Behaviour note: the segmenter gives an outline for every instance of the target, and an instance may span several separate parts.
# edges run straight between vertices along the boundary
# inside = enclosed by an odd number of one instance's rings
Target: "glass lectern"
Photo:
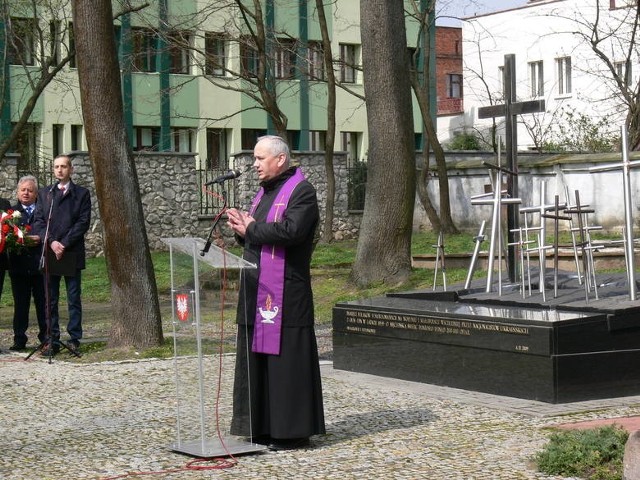
[[[173,335],[176,396],[176,441],[169,447],[175,451],[198,457],[208,458],[263,451],[265,447],[228,434],[231,418],[234,364],[234,356],[229,354],[235,352],[235,298],[231,298],[237,289],[242,269],[255,269],[256,265],[250,263],[199,238],[162,238],[163,242],[168,245],[170,254]]]

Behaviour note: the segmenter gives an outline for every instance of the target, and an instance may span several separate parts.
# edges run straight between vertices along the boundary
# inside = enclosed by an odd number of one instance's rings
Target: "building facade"
[[[628,0],[611,0],[607,2],[572,0],[530,0],[525,6],[508,10],[467,18],[463,23],[465,110],[462,122],[465,129],[477,133],[485,138],[489,135],[492,119],[478,119],[478,108],[504,102],[504,84],[503,69],[505,54],[515,54],[515,88],[517,101],[545,100],[544,112],[518,116],[518,145],[521,150],[536,150],[546,142],[552,141],[559,128],[572,118],[584,117],[607,125],[614,136],[623,125],[627,112],[619,81],[632,86],[638,84],[638,62],[637,49],[631,44],[630,25],[636,15],[628,6],[637,4]],[[603,55],[596,54],[591,46],[592,40],[597,41]],[[498,133],[503,133],[504,119],[497,119]]]
[[[259,23],[227,2],[215,0],[154,0],[126,2],[114,1],[114,26],[121,69],[125,119],[134,151],[195,152],[199,168],[216,170],[229,168],[235,152],[252,148],[257,136],[274,132],[273,123],[261,104],[258,77],[263,66],[260,62],[259,29],[265,28],[267,52],[266,67],[270,73],[266,83],[274,89],[279,108],[287,120],[287,136],[293,150],[324,151],[327,125],[327,98],[326,73],[322,60],[321,33],[315,2],[300,2],[289,0],[263,0]],[[23,2],[16,0],[9,2],[9,15],[3,19],[1,28],[8,33],[8,40],[1,45],[7,52],[5,97],[0,115],[0,131],[6,138],[29,104],[32,80],[59,66],[60,70],[38,98],[14,150],[21,155],[20,168],[25,171],[61,152],[86,150],[74,49],[73,23],[68,2]],[[336,134],[334,150],[347,152],[348,161],[366,160],[368,138],[361,58],[359,2],[339,0],[326,3],[325,11],[334,61],[334,72],[341,87],[337,89]],[[455,29],[439,29],[437,44],[448,46],[438,54],[438,65],[446,65],[446,79],[438,80],[438,109],[449,116],[461,107],[462,88],[459,47]],[[422,140],[422,122],[417,104],[414,113],[416,148],[420,148]],[[417,39],[417,24],[407,20],[408,38]]]

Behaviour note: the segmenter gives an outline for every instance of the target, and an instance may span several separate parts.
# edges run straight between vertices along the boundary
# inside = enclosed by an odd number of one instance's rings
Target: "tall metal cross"
[[[506,168],[512,172],[517,173],[517,116],[522,114],[540,112],[545,111],[545,100],[539,100],[516,102],[516,96],[515,54],[507,54],[504,58],[503,79],[505,104],[487,106],[478,109],[478,119],[505,117]],[[508,265],[510,281],[516,282],[515,239],[515,233],[519,227],[519,213],[516,205],[512,204],[507,206],[507,219],[508,243],[514,244],[508,248]],[[512,198],[518,198],[517,175],[510,175],[507,179],[507,187],[508,195]]]

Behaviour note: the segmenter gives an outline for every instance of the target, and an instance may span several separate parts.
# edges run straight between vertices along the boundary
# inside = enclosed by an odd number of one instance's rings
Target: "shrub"
[[[626,430],[616,426],[608,426],[595,429],[561,431],[552,434],[547,445],[536,456],[536,462],[540,472],[550,475],[575,476],[591,480],[620,480],[622,476],[624,448],[628,437]]]
[[[467,133],[462,133],[454,136],[450,143],[448,144],[448,148],[453,151],[462,150],[476,150],[476,151],[481,149],[479,140],[475,135]]]

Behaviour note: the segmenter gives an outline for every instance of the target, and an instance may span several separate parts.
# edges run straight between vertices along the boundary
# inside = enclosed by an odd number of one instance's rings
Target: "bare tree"
[[[434,230],[451,234],[459,233],[453,221],[451,213],[448,173],[444,151],[437,135],[437,128],[431,115],[431,102],[429,98],[429,93],[431,86],[431,56],[429,52],[436,46],[432,44],[431,30],[435,28],[435,0],[428,0],[424,6],[421,1],[412,0],[411,5],[412,9],[409,13],[410,17],[418,22],[419,27],[414,59],[410,73],[411,85],[417,99],[427,136],[424,148],[424,163],[420,173],[417,190],[419,198]],[[435,158],[438,177],[440,211],[439,215],[429,197],[428,189],[430,156],[432,150]],[[418,71],[418,54],[423,51],[424,61],[423,72]]]
[[[325,141],[325,170],[327,178],[327,189],[323,236],[322,240],[329,243],[333,238],[333,233],[332,228],[333,224],[336,184],[333,157],[333,147],[335,142],[336,120],[336,80],[335,73],[333,69],[333,57],[331,49],[331,44],[325,12],[324,2],[321,0],[316,0],[316,6],[322,38],[322,48],[324,68],[327,79],[327,129]]]
[[[640,56],[640,45],[637,40],[640,35],[640,2],[627,2],[624,7],[612,11],[609,4],[598,0],[595,4],[595,10],[587,9],[565,15],[566,20],[572,21],[576,28],[571,30],[572,34],[590,47],[600,64],[596,66],[589,62],[585,62],[584,74],[594,75],[608,87],[610,93],[602,99],[615,102],[614,111],[626,111],[625,125],[628,132],[629,147],[635,150],[640,150],[640,80],[637,75],[631,76],[632,65],[636,65]],[[554,10],[553,15],[559,12]]]
[[[33,0],[18,4],[14,2],[2,1],[0,14],[4,27],[4,41],[5,47],[2,60],[5,67],[0,78],[0,108],[9,109],[7,92],[11,81],[18,82],[27,86],[21,92],[18,103],[20,106],[17,121],[12,124],[8,134],[0,140],[0,158],[4,157],[8,151],[12,150],[26,127],[41,95],[45,89],[56,77],[73,56],[74,52],[68,49],[62,44],[58,45],[59,38],[63,36],[68,23],[64,15],[69,0],[42,2]],[[21,157],[20,162],[22,169],[38,167],[28,163],[33,159]],[[10,68],[7,64],[18,66],[19,70],[11,79]],[[36,152],[28,152],[35,157]],[[48,12],[42,15],[42,9]]]
[[[368,116],[369,148],[366,198],[352,275],[356,283],[362,286],[381,281],[392,283],[407,280],[411,270],[411,239],[415,193],[415,161],[411,87],[407,74],[409,67],[409,55],[407,50],[405,20],[402,0],[369,0],[360,4],[362,51],[365,93]]]
[[[72,6],[82,107],[86,134],[104,232],[104,248],[111,288],[113,320],[109,341],[110,346],[133,346],[138,348],[159,345],[163,342],[162,326],[153,266],[149,250],[137,175],[130,146],[125,129],[119,65],[115,45],[111,0],[72,0]]]

